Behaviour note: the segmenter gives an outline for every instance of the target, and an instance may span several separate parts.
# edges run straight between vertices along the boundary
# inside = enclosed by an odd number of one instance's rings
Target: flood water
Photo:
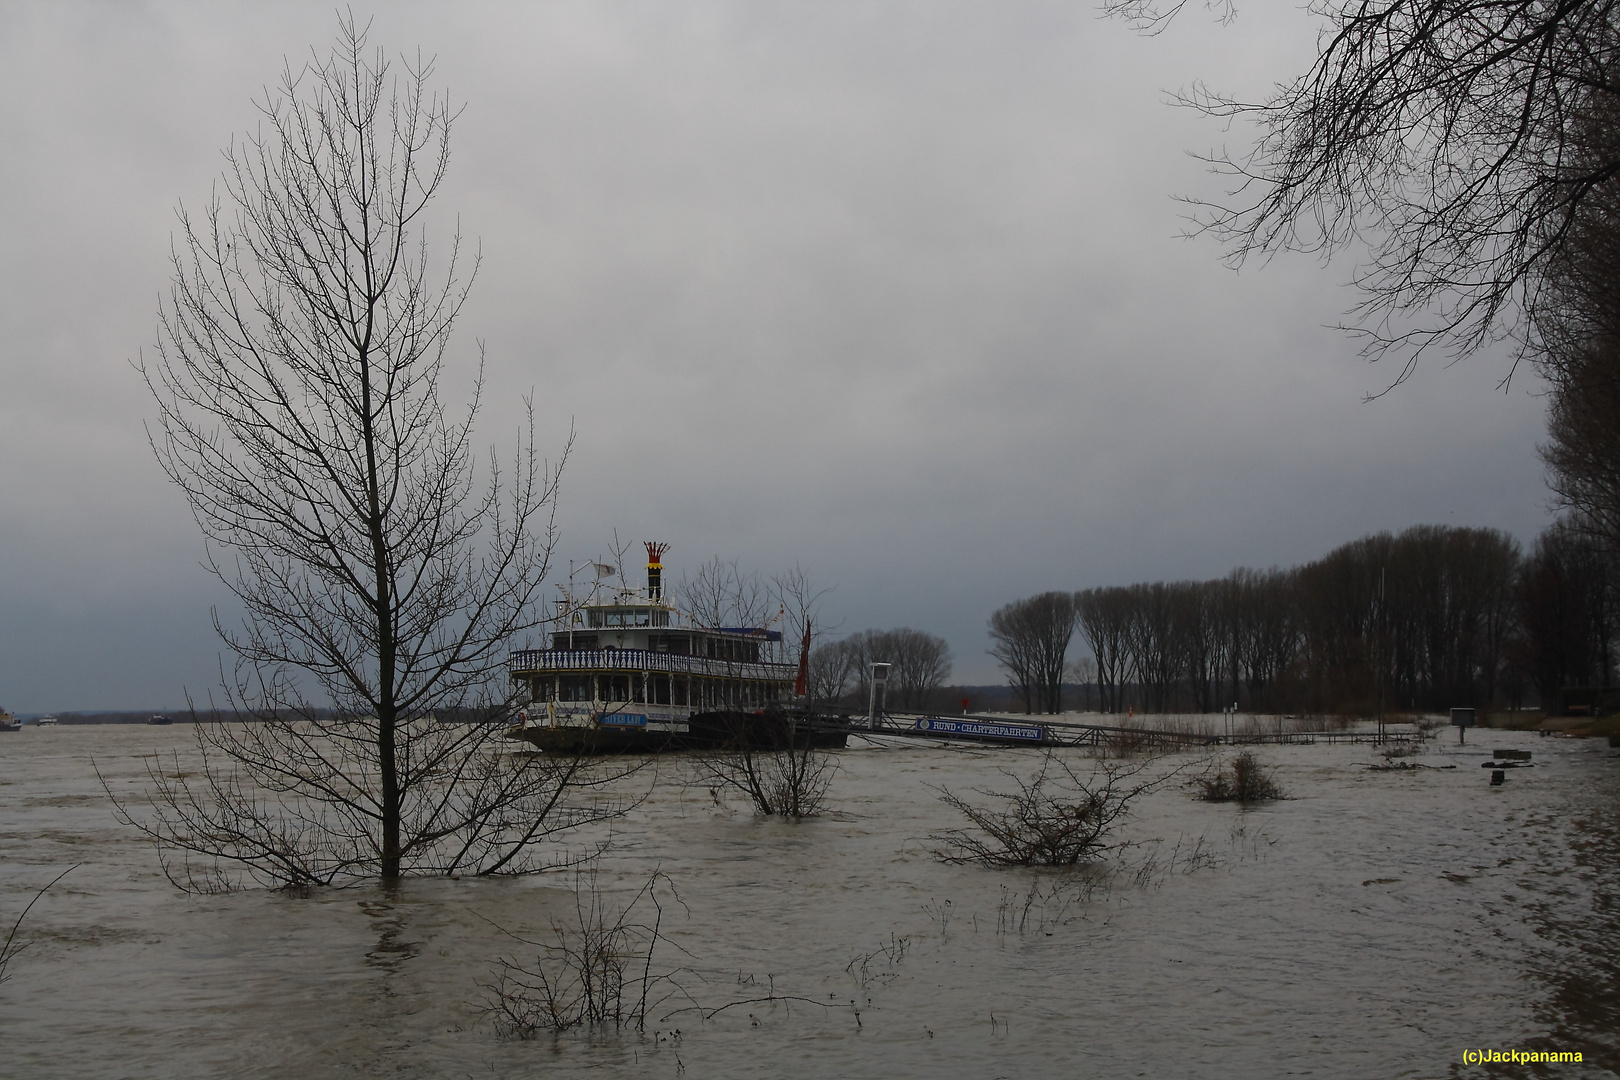
[[[639,777],[649,797],[615,826],[596,884],[621,903],[659,869],[681,901],[666,904],[656,964],[685,990],[652,1010],[646,1032],[575,1032],[528,1041],[499,1038],[481,1004],[499,958],[530,959],[535,951],[510,935],[538,937],[575,910],[570,876],[558,874],[504,880],[408,880],[401,887],[189,896],[166,883],[151,846],[115,821],[92,762],[118,791],[135,790],[154,751],[191,753],[189,726],[32,728],[0,738],[0,916],[7,926],[37,888],[71,864],[82,864],[36,904],[21,934],[32,941],[0,988],[0,1075],[21,1077],[146,1076],[1056,1077],[1061,1076],[1613,1076],[1620,1072],[1620,755],[1601,741],[1480,733],[1463,749],[1446,732],[1414,761],[1457,768],[1373,773],[1368,745],[1261,747],[1291,799],[1253,809],[1200,803],[1173,784],[1143,798],[1123,832],[1139,842],[1114,874],[1066,875],[948,865],[932,857],[929,834],[958,824],[935,790],[1005,786],[996,770],[1030,771],[1039,760],[1032,751],[911,746],[846,750],[823,818],[797,823],[758,818],[736,800],[722,807],[676,758]],[[1580,1065],[1469,1065],[1465,1050],[1580,1051]],[[1493,789],[1479,763],[1493,745],[1534,750],[1534,764]]]

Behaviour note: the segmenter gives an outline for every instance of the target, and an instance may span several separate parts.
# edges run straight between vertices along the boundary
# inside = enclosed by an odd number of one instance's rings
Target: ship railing
[[[790,681],[797,676],[796,665],[761,662],[734,661],[637,649],[590,649],[586,650],[514,650],[509,656],[509,671],[514,674],[545,672],[573,672],[597,670],[620,670],[628,672],[652,672],[740,679]]]

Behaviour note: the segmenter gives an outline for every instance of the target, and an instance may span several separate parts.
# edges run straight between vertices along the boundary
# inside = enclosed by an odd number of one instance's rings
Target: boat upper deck
[[[695,656],[648,649],[607,647],[584,649],[515,650],[510,654],[509,669],[513,677],[544,673],[588,671],[614,671],[680,674],[719,678],[784,681],[791,682],[796,674],[796,665],[767,661],[752,661]]]
[[[549,649],[521,648],[510,653],[508,665],[510,676],[521,679],[556,673],[655,673],[717,679],[793,683],[798,670],[783,654],[783,633],[770,627],[705,625],[706,620],[681,612],[667,596],[663,586],[661,556],[668,546],[648,541],[647,586],[643,589],[606,585],[604,577],[622,577],[622,570],[592,562],[598,577],[583,597],[564,586]]]

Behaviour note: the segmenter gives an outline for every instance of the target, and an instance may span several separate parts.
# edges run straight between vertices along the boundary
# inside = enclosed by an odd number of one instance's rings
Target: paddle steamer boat
[[[779,745],[811,739],[818,745],[843,745],[844,734],[815,733],[793,722],[793,699],[804,658],[789,662],[782,632],[768,627],[711,627],[682,612],[665,592],[661,560],[666,544],[647,541],[646,587],[605,586],[605,578],[618,575],[614,568],[592,563],[596,579],[584,599],[565,586],[549,648],[515,650],[509,657],[509,671],[524,707],[510,735],[547,751],[602,753],[704,748],[730,744]]]

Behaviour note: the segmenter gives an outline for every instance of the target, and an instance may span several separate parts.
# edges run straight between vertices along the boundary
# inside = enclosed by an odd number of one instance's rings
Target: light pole
[[[869,664],[869,682],[870,686],[868,723],[870,730],[877,730],[879,717],[884,710],[886,694],[886,685],[891,665],[887,663],[873,662]]]

